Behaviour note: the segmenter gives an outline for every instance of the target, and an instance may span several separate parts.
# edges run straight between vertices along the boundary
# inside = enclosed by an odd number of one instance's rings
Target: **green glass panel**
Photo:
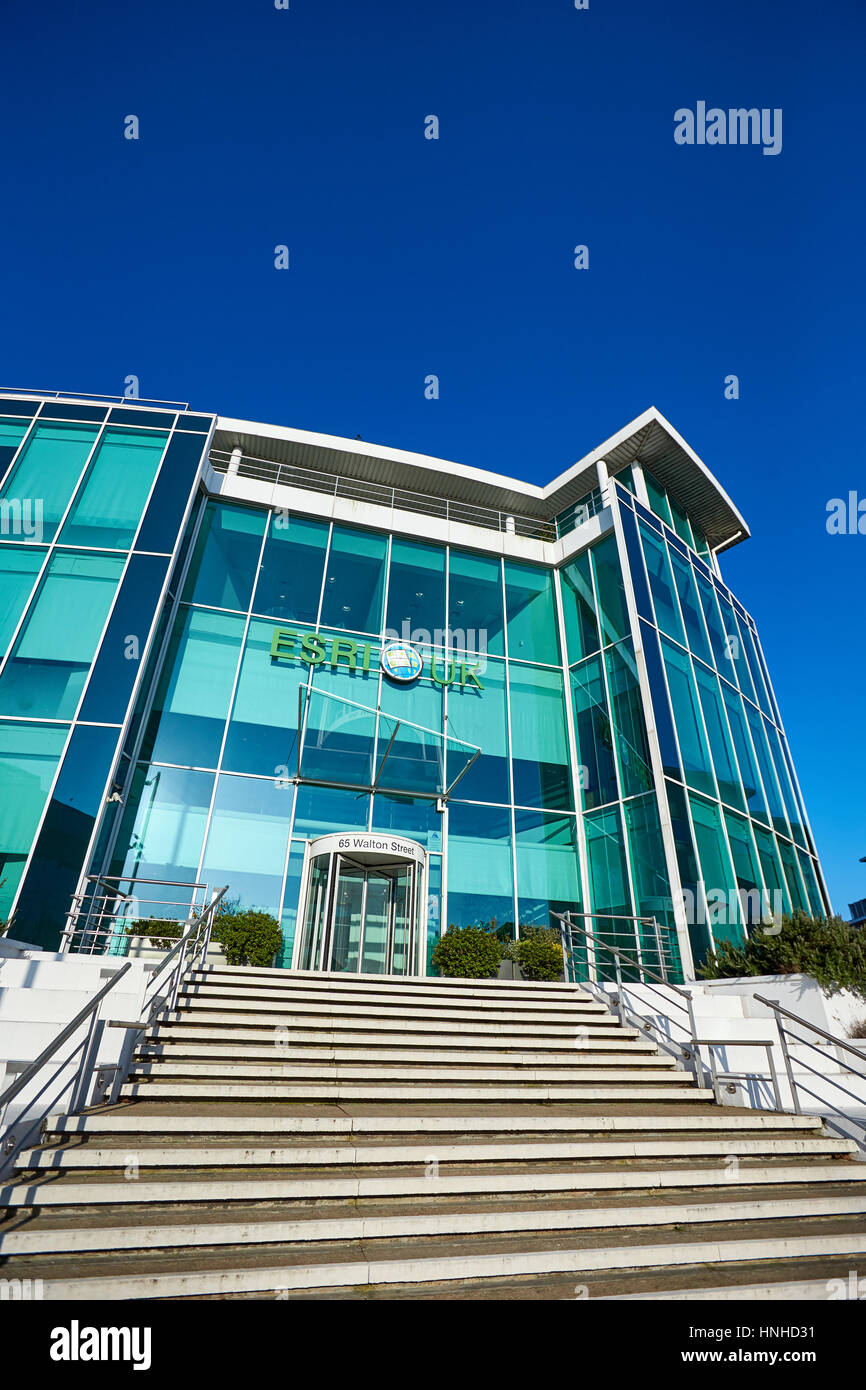
[[[729,681],[735,682],[735,670],[732,652],[734,648],[723,628],[715,590],[711,583],[696,571],[696,580],[701,597],[703,614],[711,643],[717,671]]]
[[[662,638],[662,648],[685,780],[690,787],[712,795],[716,794],[711,762],[702,726],[700,711],[692,669],[687,655]]]
[[[264,532],[266,516],[264,512],[212,501],[208,504],[200,527],[182,598],[193,603],[228,609],[248,611]]]
[[[329,528],[328,524],[277,512],[271,518],[252,605],[255,612],[315,626],[318,614]]]
[[[505,561],[505,586],[507,622],[508,653],[511,658],[540,663],[556,664],[560,660],[551,571],[510,561]]]
[[[690,794],[689,799],[710,925],[715,940],[743,941],[744,934],[739,923],[739,899],[723,830],[720,808]]]
[[[427,883],[427,931],[426,954],[426,975],[433,975],[437,973],[432,966],[432,955],[442,931],[442,855],[432,855],[428,860]]]
[[[670,547],[669,552],[682,614],[686,630],[686,643],[694,654],[711,664],[712,656],[702,617],[700,601],[693,570],[689,562]]]
[[[679,614],[671,569],[666,544],[640,520],[639,525],[657,622],[660,629],[683,644],[685,639]]]
[[[624,643],[606,650],[605,656],[623,797],[646,792],[653,784],[639,682],[631,643]]]
[[[574,816],[559,816],[541,812],[518,810],[515,814],[515,847],[519,924],[558,928],[560,923],[550,914],[579,910],[581,903],[576,840],[576,825]]]
[[[436,801],[422,797],[415,798],[387,793],[381,793],[374,796],[372,831],[407,836],[417,841],[429,850],[442,850],[444,817],[442,812],[436,810]]]
[[[672,497],[668,496],[668,500],[674,529],[683,541],[694,550],[695,545],[689,518],[685,511]]]
[[[608,709],[600,656],[590,658],[571,670],[571,681],[583,803],[585,809],[592,809],[617,800],[618,794],[612,728]]]
[[[573,806],[562,672],[509,663],[509,678],[514,798],[517,805],[545,807],[554,810],[570,810]]]
[[[455,650],[504,655],[504,628],[501,562],[497,559],[452,550],[449,556],[449,614],[450,644]]]
[[[623,810],[636,902],[636,913],[642,917],[655,918],[659,925],[658,939],[651,923],[643,924],[640,931],[644,961],[653,969],[658,970],[660,964],[679,971],[680,963],[671,892],[656,798],[653,793],[646,793],[624,803]]]
[[[127,549],[131,546],[168,438],[167,433],[107,428],[103,433],[59,538],[61,544]]]
[[[15,449],[24,437],[30,422],[24,420],[0,417],[0,448]]]
[[[381,631],[387,540],[384,536],[334,526],[322,601],[321,627],[377,634]]]
[[[665,491],[648,470],[644,467],[643,472],[651,509],[668,524],[672,526],[672,519]]]
[[[792,905],[795,910],[800,910],[808,913],[810,909],[803,887],[802,881],[798,871],[795,848],[791,843],[777,836],[777,841]]]
[[[738,615],[739,630],[741,635],[743,649],[758,702],[766,715],[772,716],[772,708],[758,659],[754,638],[748,623]]]
[[[136,770],[120,830],[111,871],[112,875],[135,880],[161,880],[165,883],[191,884],[197,881],[198,868],[214,780],[212,773],[164,767],[139,765]],[[168,889],[160,885],[137,882],[134,889],[141,901],[140,916],[154,916],[186,917],[189,901],[182,889]],[[166,905],[166,898],[177,899],[173,906]]]
[[[781,790],[791,829],[792,838],[802,847],[806,849],[806,840],[798,803],[790,776],[781,741],[783,736],[774,724],[764,719],[764,729]],[[775,827],[785,833],[783,825]]]
[[[771,902],[774,914],[780,912],[789,913],[791,909],[791,904],[783,874],[777,846],[774,836],[768,831],[753,823],[753,830],[760,860],[764,883],[771,896]]]
[[[392,542],[388,586],[388,598],[385,624],[386,636],[414,643],[444,645],[445,609],[445,549],[394,537]]]
[[[36,577],[45,558],[45,551],[3,544],[0,548],[0,659],[4,655],[36,581]]]
[[[745,708],[762,779],[772,818],[774,828],[784,834],[788,834],[787,822],[769,752],[764,722],[758,710],[747,702]]]
[[[295,835],[312,838],[338,829],[367,829],[370,796],[353,790],[300,784],[297,789],[295,817],[293,831]]]
[[[736,613],[730,601],[716,587],[716,596],[719,606],[726,642],[726,648],[730,650],[741,690],[750,699],[754,699],[755,695],[746,659]],[[722,674],[728,673],[720,668]]]
[[[627,919],[633,915],[624,835],[619,807],[586,813],[584,820],[589,871],[590,905],[593,916],[586,920],[585,926],[597,939],[633,951],[636,945],[636,923]],[[612,978],[613,957],[601,950],[596,956],[601,978]]]
[[[741,698],[731,687],[722,681],[721,687],[726,708],[740,772],[747,808],[750,814],[761,820],[768,821],[768,814],[746,726]]]
[[[23,537],[39,543],[53,539],[97,436],[97,427],[48,423],[36,425],[28,438],[8,479],[0,492],[1,497],[30,505],[32,520],[42,517],[33,533],[25,532]]]
[[[811,913],[815,916],[823,916],[825,912],[824,902],[819,886],[814,862],[809,854],[798,848],[797,853],[809,901]]]
[[[51,726],[0,721],[0,922],[7,918],[22,875],[69,730],[68,726]]]
[[[452,685],[448,691],[448,732],[456,738],[480,748],[481,753],[460,782],[458,795],[463,798],[487,802],[506,802],[510,801],[509,780],[506,682],[505,662],[488,659],[480,663],[479,676],[483,685],[482,691],[469,684],[463,687]],[[453,759],[448,760],[448,782],[452,780],[457,770]]]
[[[699,697],[703,713],[721,800],[742,810],[746,808],[725,716],[717,676],[697,661],[694,665]]]
[[[288,781],[221,775],[218,780],[204,856],[201,877],[213,890],[228,885],[226,900],[230,911],[258,910],[277,916],[280,908],[283,874],[294,790]]]
[[[696,964],[703,963],[711,947],[711,938],[702,908],[698,910],[700,899],[699,881],[701,877],[690,824],[686,795],[682,787],[667,780],[665,784],[676,852],[684,905],[686,912],[691,950]]]
[[[124,567],[122,557],[56,552],[50,560],[0,680],[0,714],[42,718],[71,718],[78,704]]]
[[[748,821],[730,812],[725,811],[724,815],[740,900],[741,920],[751,930],[758,929],[763,921],[772,916],[773,904],[769,888],[765,896],[762,874]]]
[[[561,570],[562,580],[561,587],[567,646],[569,662],[574,663],[597,651],[600,644],[592,582],[590,557],[587,549]]]
[[[495,924],[495,929],[513,929],[514,917],[511,836],[511,814],[506,809],[451,802],[448,811],[448,924],[458,926]]]
[[[291,968],[300,892],[303,871],[305,842],[301,840],[293,840],[290,849],[280,921],[283,938],[281,951],[274,964],[282,968]]]
[[[217,764],[243,637],[244,619],[239,616],[200,609],[182,608],[177,619],[144,739],[144,756],[151,759],[193,767],[214,768]]]
[[[223,766],[228,770],[280,777],[295,774],[297,756],[298,689],[308,681],[309,667],[299,660],[279,660],[271,658],[271,646],[274,630],[273,622],[252,618],[247,633],[223,757]],[[231,619],[233,626],[240,620]]]
[[[611,534],[604,540],[593,546],[590,551],[594,573],[600,613],[602,641],[606,644],[620,640],[629,635],[630,630],[621,570],[615,536]]]

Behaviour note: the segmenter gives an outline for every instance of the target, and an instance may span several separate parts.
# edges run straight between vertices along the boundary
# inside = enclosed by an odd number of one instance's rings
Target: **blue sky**
[[[544,482],[653,403],[665,413],[718,476],[748,519],[754,538],[722,559],[724,575],[759,623],[836,909],[866,894],[866,764],[863,619],[866,536],[828,536],[826,501],[866,487],[861,430],[864,388],[863,163],[866,14],[859,0],[706,4],[594,0],[581,12],[568,0],[439,0],[434,6],[395,0],[293,0],[287,12],[267,0],[150,0],[142,6],[5,0],[1,115],[3,171],[1,382],[120,394],[127,374],[139,376],[142,396],[188,400],[197,407],[396,445]],[[675,145],[673,112],[697,104],[783,109],[783,150]],[[572,247],[589,246],[589,270],[574,270]],[[275,245],[289,245],[290,270],[274,270]],[[424,116],[439,116],[440,140],[424,140]],[[124,117],[139,116],[140,139],[123,139]],[[424,399],[424,378],[440,377],[440,399]],[[740,399],[724,399],[724,378],[739,376]]]

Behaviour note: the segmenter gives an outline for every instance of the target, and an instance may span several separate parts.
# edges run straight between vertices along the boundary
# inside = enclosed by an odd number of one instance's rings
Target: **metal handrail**
[[[61,391],[38,388],[0,386],[0,397],[36,397],[61,400],[67,399],[74,402],[81,401],[93,401],[97,403],[118,401],[128,405],[136,405],[172,407],[176,410],[190,411],[189,402],[170,401],[153,398],[132,397],[86,392]]]
[[[775,1001],[756,993],[753,998],[772,1011],[779,1036],[795,1113],[803,1114],[800,1098],[800,1090],[860,1132],[860,1137],[854,1136],[860,1148],[866,1150],[866,1121],[841,1109],[831,1101],[815,1092],[796,1077],[788,1041],[789,1033],[792,1042],[815,1051],[821,1056],[825,1055],[817,1044],[806,1038],[796,1036],[793,1031],[783,1024],[781,1016],[790,1020],[799,1027],[810,1031],[834,1047],[852,1054],[862,1065],[866,1065],[866,1057],[862,1051],[791,1011]],[[825,1072],[818,1071],[801,1057],[798,1063],[812,1075],[819,1077],[826,1086],[833,1087],[859,1104],[863,1104],[866,1097],[859,1095]],[[866,1074],[847,1064],[844,1058],[836,1056],[836,1062],[850,1074],[866,1083]],[[853,1137],[841,1125],[825,1117],[825,1122],[847,1137]]]

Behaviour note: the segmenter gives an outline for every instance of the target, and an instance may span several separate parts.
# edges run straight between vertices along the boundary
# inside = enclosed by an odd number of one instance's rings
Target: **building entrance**
[[[424,940],[426,854],[420,845],[408,839],[356,833],[323,835],[309,844],[305,868],[304,889],[299,907],[299,930],[293,955],[294,969],[370,974],[412,975],[421,973],[420,955]]]

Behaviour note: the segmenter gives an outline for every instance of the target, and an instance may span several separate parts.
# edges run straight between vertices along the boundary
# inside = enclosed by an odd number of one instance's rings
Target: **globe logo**
[[[380,658],[380,665],[385,674],[395,680],[408,683],[420,676],[422,671],[422,660],[415,648],[403,642],[393,641],[383,645]]]

